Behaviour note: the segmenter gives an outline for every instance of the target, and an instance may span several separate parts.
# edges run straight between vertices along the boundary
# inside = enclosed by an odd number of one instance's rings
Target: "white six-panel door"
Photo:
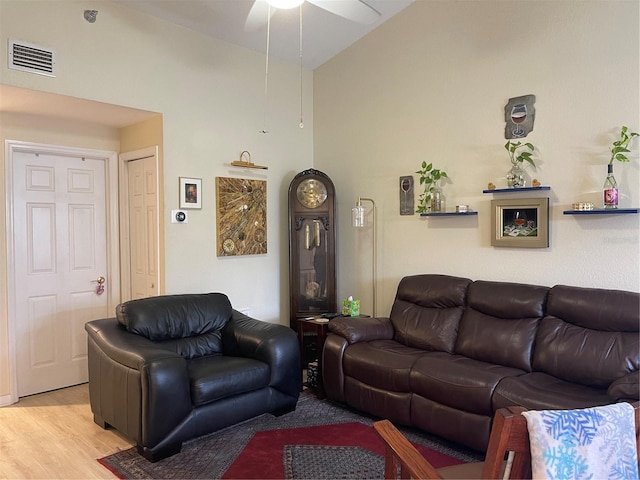
[[[12,156],[13,184],[12,208],[14,265],[14,324],[16,370],[18,397],[80,383],[87,381],[87,342],[84,324],[89,320],[109,316],[107,291],[111,287],[107,270],[106,168],[104,160],[42,152],[15,151]],[[105,277],[104,292],[99,292],[98,277]]]
[[[152,156],[127,162],[128,172],[129,228],[130,242],[131,280],[131,298],[136,299],[159,295],[158,243],[157,181],[156,157]]]

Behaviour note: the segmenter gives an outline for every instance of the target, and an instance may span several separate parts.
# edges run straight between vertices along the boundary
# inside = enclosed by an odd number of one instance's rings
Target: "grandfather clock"
[[[290,283],[290,326],[297,331],[297,319],[329,313],[337,312],[336,295],[336,257],[335,253],[336,235],[335,208],[335,189],[332,181],[326,174],[314,169],[309,169],[297,174],[290,184],[288,193],[289,213]]]

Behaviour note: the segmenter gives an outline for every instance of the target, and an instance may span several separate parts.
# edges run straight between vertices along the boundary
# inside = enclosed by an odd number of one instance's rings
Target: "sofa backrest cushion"
[[[544,313],[549,287],[503,282],[475,281],[470,286],[467,293],[467,308],[461,320],[454,352],[478,360],[521,369],[525,371],[532,371],[531,360],[537,326]]]
[[[640,294],[626,291],[573,287],[559,285],[551,288],[547,308],[547,316],[542,321],[537,334],[533,362],[534,369],[565,380],[595,387],[606,388],[615,380],[633,371],[640,369],[640,342],[638,334],[640,326]]]
[[[207,293],[205,294],[187,294],[152,297],[125,302],[116,307],[116,319],[130,332],[146,337],[152,341],[161,343],[167,348],[187,358],[192,358],[205,355],[217,354],[222,352],[221,330],[232,317],[232,308],[228,297],[221,293]]]
[[[430,351],[442,351],[453,353],[453,349],[460,319],[464,308],[467,289],[472,280],[459,277],[426,274],[404,277],[399,284],[396,297],[390,313],[390,319],[394,328],[394,339],[405,345]]]

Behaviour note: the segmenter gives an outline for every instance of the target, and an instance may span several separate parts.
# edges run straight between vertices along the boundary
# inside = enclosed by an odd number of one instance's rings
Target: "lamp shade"
[[[267,0],[267,3],[273,7],[280,9],[290,9],[298,6],[302,4],[305,0]]]
[[[352,226],[355,227],[360,228],[364,227],[365,223],[365,207],[359,204],[352,208]]]

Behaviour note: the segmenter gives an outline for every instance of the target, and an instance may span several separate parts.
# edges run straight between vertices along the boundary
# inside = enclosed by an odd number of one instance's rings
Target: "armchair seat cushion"
[[[228,397],[267,387],[270,379],[270,370],[267,364],[250,358],[234,357],[217,355],[196,358],[189,361],[188,366],[189,381],[193,406],[199,406]]]
[[[484,362],[468,358],[461,355],[449,354],[445,352],[433,352],[420,357],[412,369],[410,377],[411,383],[411,392],[450,407],[469,412],[485,415],[491,415],[493,411],[491,400],[493,394],[500,381],[506,377],[516,377],[525,373],[523,370]]]

